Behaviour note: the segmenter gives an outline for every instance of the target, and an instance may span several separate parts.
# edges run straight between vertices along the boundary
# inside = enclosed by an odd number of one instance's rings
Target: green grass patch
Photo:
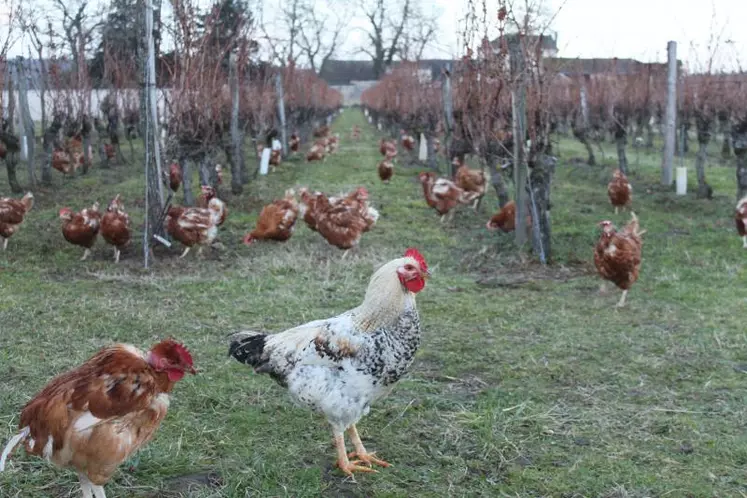
[[[452,223],[443,224],[423,200],[415,166],[403,166],[402,153],[389,186],[377,180],[378,134],[357,111],[347,110],[332,127],[342,135],[340,152],[317,164],[291,158],[270,175],[250,183],[240,198],[221,188],[231,213],[219,236],[224,248],[178,260],[181,249],[159,250],[151,272],[142,270],[141,237],[143,190],[141,163],[94,168],[87,178],[63,179],[53,170],[56,188],[38,192],[36,205],[0,262],[0,440],[15,433],[20,409],[53,375],[78,364],[106,343],[123,340],[144,348],[170,334],[188,344],[202,373],[177,384],[170,413],[153,442],[106,486],[110,497],[166,496],[166,488],[189,497],[302,496],[608,496],[738,496],[747,494],[746,344],[741,315],[747,306],[745,255],[733,226],[734,168],[714,160],[706,171],[716,194],[712,201],[677,196],[658,185],[660,153],[629,150],[635,209],[645,230],[641,276],[630,292],[626,309],[614,310],[619,291],[600,294],[592,259],[596,223],[604,219],[625,223],[629,214],[613,215],[605,189],[615,164],[610,144],[601,166],[589,167],[574,159],[585,156],[581,145],[561,139],[552,206],[554,265],[545,269],[514,247],[512,235],[488,233],[483,227],[497,201],[491,190],[479,214],[461,208]],[[373,269],[400,254],[410,245],[421,249],[435,275],[419,298],[424,338],[410,375],[359,424],[365,444],[394,466],[351,481],[335,470],[331,435],[325,420],[292,405],[282,387],[226,357],[226,335],[241,328],[280,331],[309,320],[328,317],[359,304]],[[288,243],[240,244],[264,204],[280,196],[287,187],[305,185],[334,195],[364,184],[382,217],[362,239],[358,253],[346,257],[301,223]],[[56,213],[64,204],[78,210],[97,200],[103,205],[120,192],[135,223],[135,242],[115,267],[112,249],[99,240],[91,260],[79,263],[82,250],[64,242]],[[39,497],[78,496],[76,475],[20,453],[0,479],[0,496]],[[179,476],[210,474],[212,485],[187,490]],[[348,138],[353,124],[364,125],[360,142]],[[0,193],[9,191],[3,178]]]

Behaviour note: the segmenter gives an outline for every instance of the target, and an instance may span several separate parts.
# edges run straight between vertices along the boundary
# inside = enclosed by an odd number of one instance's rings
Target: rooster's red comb
[[[405,253],[403,257],[411,257],[417,261],[422,271],[426,272],[428,269],[427,263],[422,255],[417,249],[413,248],[408,248]]]

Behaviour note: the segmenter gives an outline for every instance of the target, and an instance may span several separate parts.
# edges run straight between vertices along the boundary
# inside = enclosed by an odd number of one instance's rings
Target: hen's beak
[[[431,278],[432,274],[430,270],[426,270],[426,271],[421,273],[423,278],[427,280],[427,279]]]
[[[187,367],[187,371],[192,374],[194,375],[198,372],[197,371],[194,367],[190,365],[190,366]]]

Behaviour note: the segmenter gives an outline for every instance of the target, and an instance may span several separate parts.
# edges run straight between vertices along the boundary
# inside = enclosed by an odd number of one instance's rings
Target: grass
[[[590,168],[573,159],[584,155],[576,142],[563,140],[553,194],[554,264],[545,270],[514,248],[511,236],[487,233],[483,226],[496,197],[490,192],[479,217],[464,208],[445,226],[425,204],[415,179],[418,169],[398,166],[390,186],[377,181],[377,132],[366,125],[360,143],[347,138],[351,125],[364,123],[362,114],[348,109],[332,127],[343,134],[341,150],[324,163],[286,162],[277,172],[251,183],[242,198],[222,192],[232,212],[219,236],[224,247],[201,260],[192,255],[177,261],[181,247],[159,252],[153,271],[143,271],[139,247],[131,247],[118,267],[112,263],[112,250],[99,241],[91,261],[79,262],[82,251],[63,242],[56,214],[63,204],[79,209],[98,199],[102,204],[121,191],[137,225],[141,223],[142,189],[135,165],[93,170],[88,177],[66,181],[54,192],[39,192],[35,208],[0,262],[0,439],[15,433],[21,406],[54,375],[81,362],[106,343],[124,341],[145,347],[170,333],[190,346],[201,374],[177,384],[170,413],[154,441],[117,473],[107,488],[110,497],[182,496],[201,497],[290,496],[504,496],[541,497],[744,496],[747,492],[746,346],[742,316],[747,303],[745,254],[732,226],[734,169],[716,163],[706,171],[717,195],[711,202],[678,196],[658,186],[659,154],[630,153],[635,209],[646,232],[641,277],[628,296],[629,307],[615,311],[618,291],[600,295],[591,259],[596,223],[606,218],[622,224],[629,215],[614,216],[606,198],[606,185],[614,165],[610,146],[603,166]],[[335,470],[331,435],[323,419],[293,406],[280,386],[226,357],[226,334],[242,328],[280,331],[312,319],[332,316],[359,303],[372,270],[412,245],[419,247],[436,273],[419,299],[425,337],[411,372],[359,425],[365,442],[394,466],[350,481]],[[348,259],[301,223],[290,242],[241,246],[241,236],[250,229],[262,205],[292,186],[305,185],[333,194],[365,184],[382,215],[375,229],[363,236],[359,254]],[[2,497],[78,496],[76,476],[18,452],[0,481]],[[213,484],[188,490],[179,476],[209,474]]]

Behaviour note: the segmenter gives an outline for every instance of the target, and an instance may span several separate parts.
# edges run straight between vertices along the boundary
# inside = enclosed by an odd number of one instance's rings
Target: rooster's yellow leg
[[[370,465],[374,464],[383,467],[389,467],[391,464],[375,457],[375,452],[367,452],[360,438],[355,425],[352,425],[348,430],[348,434],[354,446],[355,450],[346,456],[357,459],[357,462],[364,463]]]
[[[342,471],[349,476],[353,476],[353,472],[377,472],[369,467],[356,465],[359,462],[350,462],[346,451],[344,437],[344,433],[335,433],[334,438],[338,456],[337,465]]]

